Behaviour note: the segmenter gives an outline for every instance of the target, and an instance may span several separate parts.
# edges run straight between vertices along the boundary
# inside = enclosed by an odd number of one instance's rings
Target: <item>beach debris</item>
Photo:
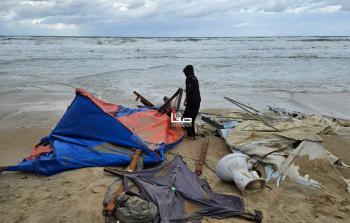
[[[257,171],[252,170],[252,164],[250,160],[249,156],[241,153],[235,153],[224,156],[219,162],[216,167],[216,174],[221,180],[231,182],[233,181],[244,196],[248,192],[253,192],[262,191],[266,184],[266,180],[258,175]]]
[[[104,196],[103,201],[103,207],[107,207],[107,206],[109,202],[112,198],[117,190],[118,190],[121,183],[121,179],[123,175],[122,175],[120,171],[116,168],[104,167],[106,168],[103,168],[104,171],[111,174],[116,175],[116,177],[114,181],[109,185]],[[142,153],[141,156],[138,160],[135,171],[136,170],[142,170],[144,166],[143,167],[143,162]],[[128,166],[124,169],[127,170]],[[133,156],[133,154],[129,155],[132,156]]]
[[[229,133],[229,129],[219,129],[218,132],[221,138],[226,138],[228,133]]]
[[[238,125],[231,129],[220,130],[219,132],[233,152],[239,152],[248,155],[254,163],[252,170],[256,170],[259,165],[264,165],[266,181],[276,180],[278,185],[281,181],[287,177],[294,181],[304,185],[319,188],[323,187],[322,182],[324,182],[322,178],[318,177],[322,172],[318,173],[309,165],[321,165],[328,170],[332,170],[332,165],[337,165],[346,168],[347,165],[331,153],[323,146],[320,134],[327,134],[335,132],[339,129],[339,123],[333,119],[327,117],[315,115],[303,115],[283,120],[277,117],[274,126],[280,130],[279,132],[272,132],[270,128],[263,123],[257,120],[253,120],[241,121]],[[348,181],[338,172],[339,177],[349,186]],[[230,116],[226,112],[225,116]],[[316,175],[317,179],[313,179]]]
[[[231,119],[217,117],[215,116],[205,115],[201,115],[201,120],[218,129],[229,129],[233,128],[239,124],[239,122],[231,118]]]
[[[218,129],[224,129],[224,126],[221,124],[215,121],[215,118],[214,120],[211,118],[207,116],[202,115],[201,120],[205,122]]]
[[[247,112],[258,120],[260,121],[271,128],[277,131],[281,131],[279,129],[275,127],[266,120],[257,114],[249,110],[249,109],[253,109],[249,106],[244,105],[241,103],[236,103],[238,102],[230,98],[226,97],[224,97],[225,99],[239,107]],[[255,108],[254,111],[256,111]]]
[[[260,111],[254,108],[250,105],[247,105],[237,101],[231,98],[225,97],[226,100],[230,99],[229,100],[230,102],[236,104],[234,105],[239,105],[241,108],[241,106],[251,110],[255,112],[255,113],[259,113]]]
[[[199,159],[196,165],[195,173],[199,176],[203,175],[202,174],[202,169],[205,162],[206,157],[209,143],[209,137],[206,137],[204,140],[203,146],[202,146]]]
[[[218,132],[215,130],[213,130],[204,126],[205,125],[199,125],[196,123],[195,123],[197,127],[201,128],[207,132],[215,134]]]
[[[227,110],[224,111],[222,111],[221,114],[217,114],[205,112],[198,112],[199,115],[212,117],[213,119],[214,117],[217,122],[219,120],[220,122],[225,121],[232,120],[239,121],[237,122],[244,120],[256,120],[256,118],[252,117],[251,116],[251,115],[237,111],[234,112]]]
[[[136,95],[136,97],[135,101],[138,101],[140,98],[140,102],[146,106],[150,107],[154,107],[154,104],[147,99],[143,96],[137,92],[135,91],[132,92]]]
[[[207,182],[189,169],[180,156],[175,156],[173,160],[161,166],[141,171],[129,172],[123,172],[123,180],[126,194],[130,193],[128,183],[130,181],[134,183],[140,189],[139,197],[149,202],[153,202],[157,205],[159,222],[187,222],[192,219],[200,219],[206,216],[219,219],[235,216],[245,218],[250,221],[261,222],[263,216],[261,211],[256,210],[252,213],[247,211],[243,199],[235,196],[215,193],[210,188]]]
[[[103,215],[106,216],[111,216],[116,206],[117,198],[120,196],[123,191],[124,193],[124,182],[122,181],[119,187],[110,200],[107,205],[103,210]],[[129,172],[133,172],[136,168],[140,158],[141,150],[136,150],[132,158],[132,160],[128,167],[126,171]]]
[[[21,171],[32,172],[45,175],[52,175],[63,171],[86,167],[105,166],[115,166],[128,165],[131,160],[130,153],[134,152],[132,148],[141,150],[146,164],[158,164],[164,161],[164,151],[173,147],[184,137],[184,130],[180,127],[171,125],[171,121],[168,115],[160,113],[156,110],[148,108],[128,108],[121,105],[114,104],[103,101],[95,97],[90,93],[81,89],[76,89],[76,96],[70,106],[56,126],[47,137],[42,138],[39,144],[33,148],[32,153],[17,165],[6,168],[6,171]]]
[[[4,171],[6,171],[6,169],[10,168],[7,166],[2,166],[4,167],[0,167],[0,173]]]
[[[147,201],[135,195],[129,195],[125,193],[122,193],[118,198],[117,203],[118,203],[116,208],[114,212],[114,215],[119,223],[146,223],[153,222],[153,221],[157,216],[158,209],[156,205],[152,202]]]
[[[304,115],[303,113],[295,111],[291,111],[287,109],[283,108],[274,107],[268,106],[268,110],[274,112],[277,116],[288,117],[296,118],[299,117],[303,117]]]
[[[177,112],[179,110],[181,103],[182,98],[183,90],[184,89],[180,88],[169,98],[168,99],[158,110],[158,112],[163,113],[167,110],[166,109],[172,101],[176,98],[176,102],[174,103],[175,107],[175,111]]]
[[[281,163],[281,165],[278,169],[273,175],[273,178],[277,178],[277,185],[279,185],[281,180],[286,176],[290,179],[294,181],[302,184],[308,186],[316,187],[320,188],[321,186],[320,182],[317,181],[310,178],[309,174],[306,174],[302,177],[299,172],[299,167],[296,165],[294,165],[294,161],[299,157],[306,155],[308,155],[309,160],[320,159],[325,158],[325,151],[323,147],[319,142],[315,142],[304,140],[299,145],[296,149],[292,151],[285,161]]]
[[[319,142],[314,142],[305,140],[294,150],[290,154],[287,159],[283,162],[281,167],[273,174],[273,178],[277,179],[277,185],[279,185],[280,181],[286,177],[294,181],[302,184],[308,186],[316,187],[320,188],[324,187],[320,181],[324,180],[324,177],[321,175],[327,170],[334,170],[336,174],[346,185],[346,191],[349,192],[350,185],[349,179],[344,178],[334,165],[337,164],[338,166],[339,159],[337,159],[325,149],[323,145]],[[316,167],[312,169],[308,168],[309,172],[302,176],[299,172],[306,172],[304,166],[311,166]],[[307,162],[306,164],[302,161],[306,156]],[[316,179],[312,179],[310,176],[311,174],[314,178],[318,176],[318,180]],[[320,170],[321,172],[318,173],[314,171]]]

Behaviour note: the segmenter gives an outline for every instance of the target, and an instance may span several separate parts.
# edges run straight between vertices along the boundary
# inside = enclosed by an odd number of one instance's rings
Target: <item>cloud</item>
[[[43,23],[43,19],[34,19],[30,20],[23,20],[19,21],[19,24],[27,26],[35,26],[39,28],[43,28],[57,30],[74,29],[76,28],[76,25],[74,24],[56,23]]]
[[[263,1],[259,0],[213,0],[209,1],[205,0],[96,0],[1,0],[0,9],[0,22],[10,30],[13,27],[20,25],[24,27],[61,30],[89,30],[100,29],[135,25],[146,24],[152,26],[169,23],[170,24],[188,24],[190,20],[192,25],[198,21],[202,21],[201,25],[205,25],[209,21],[216,21],[218,26],[223,23],[228,19],[239,28],[248,27],[250,23],[255,24],[255,21],[241,21],[244,19],[264,15],[268,18],[271,14],[279,14],[282,16],[308,14],[329,14],[350,13],[350,0],[267,0]],[[274,22],[269,21],[271,25]]]
[[[303,13],[309,8],[305,7],[298,7],[296,8],[288,8],[287,7],[286,12],[291,13],[297,13],[295,14],[302,13]]]
[[[245,22],[247,23],[241,23],[234,26],[237,28],[243,28],[248,26],[252,23]]]
[[[335,13],[339,12],[342,8],[342,5],[329,5],[331,6],[327,6],[322,8],[314,9],[313,12],[318,12],[331,13]]]

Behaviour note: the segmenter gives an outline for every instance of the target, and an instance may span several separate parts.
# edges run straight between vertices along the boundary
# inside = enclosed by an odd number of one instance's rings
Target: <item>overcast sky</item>
[[[350,0],[0,0],[0,35],[60,35],[137,36],[265,36],[316,35],[350,35]]]

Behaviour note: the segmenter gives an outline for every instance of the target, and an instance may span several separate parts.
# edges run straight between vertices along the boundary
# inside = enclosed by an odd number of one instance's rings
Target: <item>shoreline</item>
[[[40,127],[53,128],[74,98],[75,94],[74,88],[69,91],[64,92],[30,91],[14,91],[2,92],[0,96],[0,127]],[[227,96],[246,104],[249,104],[263,112],[267,110],[268,106],[282,108],[292,111],[302,112],[303,113],[330,116],[335,118],[346,119],[350,120],[350,92],[338,93],[296,93],[281,91],[266,91],[254,96],[252,93],[232,93]],[[224,99],[223,96],[217,96],[218,100],[206,97],[205,91],[202,97],[201,110],[216,109],[222,110],[226,109],[233,110],[239,110],[239,108]],[[134,102],[135,96],[131,93],[121,98],[116,102],[126,106],[135,107],[140,102]],[[102,100],[113,103],[118,100],[109,100],[102,97]],[[161,104],[160,98],[158,104]],[[150,100],[157,102],[155,99]]]

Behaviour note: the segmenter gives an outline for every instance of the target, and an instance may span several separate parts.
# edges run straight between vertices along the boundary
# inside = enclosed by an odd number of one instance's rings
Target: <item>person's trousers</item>
[[[187,136],[194,137],[195,135],[195,120],[199,110],[200,106],[200,102],[198,103],[192,103],[190,104],[188,103],[183,114],[183,118],[191,118],[192,120],[192,122],[190,126],[185,126],[185,128],[187,132]]]

